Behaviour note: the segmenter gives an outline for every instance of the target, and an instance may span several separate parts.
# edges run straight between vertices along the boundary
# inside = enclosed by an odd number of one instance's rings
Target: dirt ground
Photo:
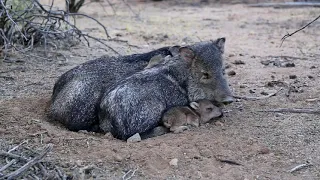
[[[68,50],[53,50],[49,54],[50,60],[38,58],[31,55],[44,56],[41,52],[37,51],[24,58],[19,54],[11,56],[0,65],[0,138],[11,144],[17,144],[27,139],[30,146],[40,146],[50,143],[54,143],[54,149],[48,156],[70,173],[75,169],[95,164],[94,169],[86,171],[86,179],[120,179],[128,172],[124,180],[134,173],[131,179],[173,179],[260,180],[270,179],[311,180],[320,179],[320,115],[304,114],[258,112],[262,110],[278,108],[320,108],[320,19],[304,30],[289,38],[280,46],[282,36],[297,29],[319,15],[320,10],[315,8],[282,9],[264,8],[249,8],[245,4],[227,5],[212,4],[203,6],[195,3],[179,5],[165,2],[155,3],[132,3],[131,8],[140,16],[136,16],[124,5],[117,5],[115,16],[106,2],[102,4],[90,3],[80,11],[100,20],[108,29],[111,36],[126,41],[135,46],[129,46],[125,43],[111,41],[107,43],[122,54],[129,54],[149,51],[162,46],[190,44],[198,41],[226,37],[225,59],[228,66],[227,77],[234,94],[242,96],[262,96],[281,90],[277,95],[262,100],[240,100],[224,107],[225,116],[214,123],[207,124],[198,128],[178,134],[169,134],[135,143],[128,143],[115,139],[109,134],[105,135],[81,132],[71,132],[60,125],[49,121],[45,113],[46,104],[50,98],[54,83],[61,74],[79,64],[105,54],[114,55],[111,51],[106,52],[101,44],[93,42],[90,48],[82,44],[72,47]],[[94,21],[79,17],[76,25],[95,36],[103,36],[103,31]],[[308,162],[312,165],[292,173],[288,170]],[[242,165],[235,165],[219,161],[218,159],[234,161]],[[176,166],[168,164],[175,157],[178,161]],[[231,75],[230,71],[234,71],[236,75]]]

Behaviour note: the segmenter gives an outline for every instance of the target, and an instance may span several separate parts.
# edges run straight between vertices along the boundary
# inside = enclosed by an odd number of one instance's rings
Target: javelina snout
[[[224,52],[225,38],[220,38],[213,41],[209,41],[195,44],[190,47],[196,52],[196,59],[193,64],[191,69],[192,73],[192,76],[190,76],[189,85],[188,89],[190,101],[195,101],[199,99],[205,99],[214,100],[221,103],[226,104],[232,103],[234,101],[226,79],[223,74],[223,59],[222,55]]]

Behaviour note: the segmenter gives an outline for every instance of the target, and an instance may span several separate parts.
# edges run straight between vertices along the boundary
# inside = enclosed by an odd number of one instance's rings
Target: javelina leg
[[[151,138],[163,135],[169,132],[170,132],[169,129],[163,126],[158,126],[151,130],[140,134],[141,136],[142,141],[144,139]]]
[[[173,126],[175,127],[171,127],[170,130],[171,131],[174,133],[180,133],[184,131],[190,129],[186,126]]]

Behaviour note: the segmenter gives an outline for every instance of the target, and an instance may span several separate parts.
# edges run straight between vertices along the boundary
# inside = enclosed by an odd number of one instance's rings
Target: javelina
[[[158,54],[165,56],[169,55],[171,56],[177,51],[171,51],[169,46],[148,53],[131,55],[120,57],[103,57],[80,65],[70,70],[61,76],[55,84],[52,96],[49,114],[50,118],[57,120],[64,124],[68,129],[76,131],[79,130],[97,130],[93,127],[98,127],[98,119],[97,112],[103,92],[110,90],[110,87],[119,83],[119,81],[124,79],[135,73],[144,69],[151,58]],[[221,55],[223,52],[225,39],[221,38],[214,41],[201,42],[188,47],[193,49],[199,60],[194,63],[192,73],[196,75],[194,80],[190,79],[191,83],[187,90],[194,92],[189,95],[190,100],[194,101],[199,99],[203,99],[207,96],[220,102],[227,103],[232,102],[231,94],[227,83],[222,74],[222,60]],[[195,80],[202,77],[201,85]],[[200,69],[197,67],[203,67],[202,72],[195,73]]]
[[[107,91],[101,100],[100,110],[99,114],[100,128],[105,132],[111,132],[114,137],[124,140],[137,133],[143,133],[156,127],[160,122],[163,111],[168,108],[175,106],[180,106],[188,104],[188,97],[186,91],[186,85],[188,78],[191,65],[194,59],[194,54],[190,48],[180,48],[180,53],[170,58],[172,59],[162,66],[156,66],[152,68],[144,70],[133,75],[120,82],[111,91]]]
[[[183,106],[188,104],[189,100],[194,101],[201,99],[215,100],[228,103],[233,100],[226,81],[223,76],[223,67],[222,56],[225,40],[223,37],[214,41],[204,42],[193,46],[180,48],[178,54],[173,57],[163,65],[144,70],[133,75],[115,85],[111,91],[107,91],[101,100],[100,111],[100,128],[106,132],[111,132],[117,138],[122,139],[126,139],[136,133],[143,133],[151,130],[159,124],[161,120],[161,114],[167,109],[174,106]],[[203,48],[199,48],[200,44]]]
[[[179,133],[183,131],[188,129],[188,125],[195,126],[193,127],[197,127],[202,123],[206,123],[212,119],[217,117],[221,117],[222,113],[221,109],[214,105],[211,101],[204,99],[203,100],[199,100],[195,102],[191,102],[189,106],[180,106],[174,107],[165,112],[162,117],[162,123],[163,123],[165,127],[170,128],[170,132],[171,131],[175,133]]]
[[[119,57],[112,57],[104,56],[95,60],[89,61],[78,66],[64,73],[57,81],[54,86],[49,113],[49,118],[60,121],[63,124],[70,130],[76,131],[81,130],[98,131],[98,119],[97,110],[99,106],[101,96],[103,93],[105,88],[107,88],[119,81],[143,69],[148,64],[150,59],[156,55],[172,55],[168,47],[164,47],[144,54],[136,54]]]

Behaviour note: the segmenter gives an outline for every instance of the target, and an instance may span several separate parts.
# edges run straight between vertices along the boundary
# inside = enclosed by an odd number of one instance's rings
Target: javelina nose
[[[231,104],[234,100],[235,99],[231,96],[228,96],[224,98],[221,102],[226,105],[229,104]]]

